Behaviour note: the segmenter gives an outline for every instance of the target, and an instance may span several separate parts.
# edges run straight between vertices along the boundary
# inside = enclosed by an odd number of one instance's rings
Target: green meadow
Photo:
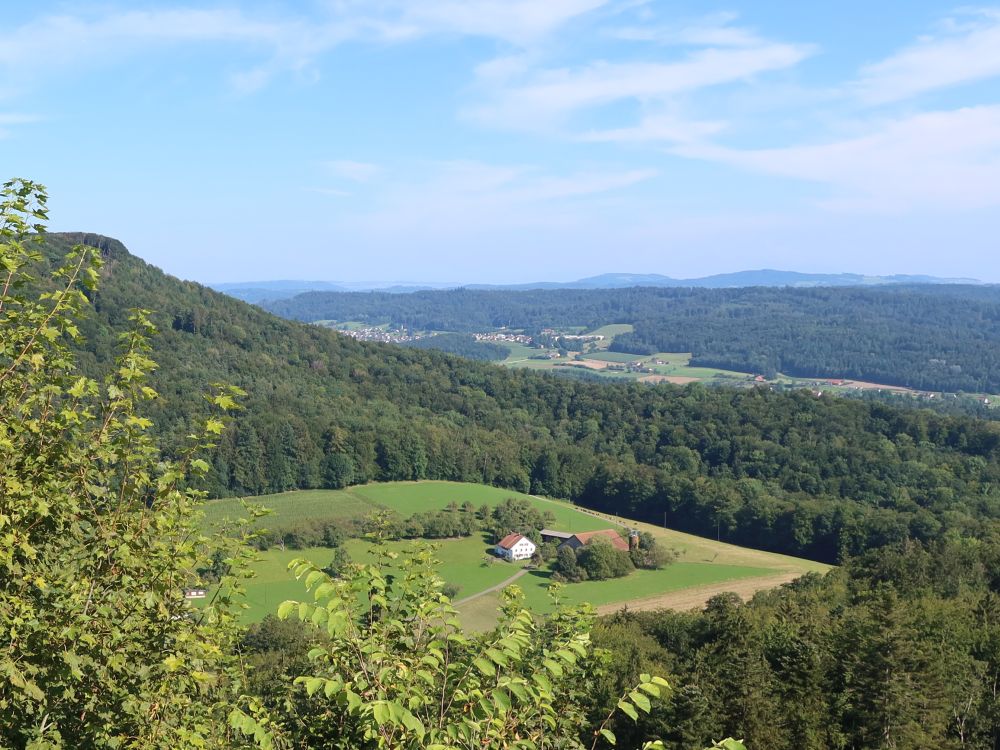
[[[414,513],[442,509],[450,503],[495,506],[507,498],[521,498],[554,515],[553,529],[575,532],[612,528],[625,520],[587,512],[568,503],[532,496],[489,486],[439,481],[377,483],[340,490],[298,491],[254,498],[254,502],[272,510],[261,522],[262,527],[309,519],[356,519],[383,508],[405,517]],[[562,593],[568,603],[617,604],[690,588],[788,572],[823,571],[827,566],[796,558],[751,550],[641,523],[627,523],[655,534],[664,544],[678,551],[678,561],[658,571],[639,570],[622,579],[584,582],[565,586]],[[498,598],[495,593],[477,596],[517,574],[524,563],[510,564],[491,556],[491,546],[482,534],[470,537],[418,543],[435,545],[441,578],[460,588],[455,601],[465,600],[460,607],[463,621],[472,627],[488,627],[495,618]],[[321,546],[297,550],[273,549],[260,553],[253,567],[254,576],[246,585],[246,622],[257,621],[275,610],[280,601],[305,597],[304,587],[289,574],[287,566],[292,559],[305,558],[322,567],[332,559],[332,551]],[[551,574],[546,570],[529,570],[516,581],[524,592],[526,604],[535,611],[544,612],[552,606],[547,592]],[[243,507],[237,498],[209,501],[205,506],[205,524],[208,529],[241,516]],[[366,540],[350,539],[345,545],[354,562],[365,562],[370,545]],[[402,550],[415,542],[403,541],[389,543],[393,549]]]

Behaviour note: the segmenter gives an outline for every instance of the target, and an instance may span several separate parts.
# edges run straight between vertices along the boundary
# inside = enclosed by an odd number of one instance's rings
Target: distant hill
[[[757,286],[782,287],[853,286],[872,286],[896,284],[980,284],[976,279],[946,278],[923,275],[868,276],[848,273],[836,274],[819,274],[763,269],[736,272],[689,279],[678,279],[659,274],[608,273],[567,282],[542,281],[517,284],[460,284],[440,282],[373,282],[273,281],[218,283],[210,286],[218,291],[254,304],[291,298],[303,293],[317,291],[379,291],[395,293],[462,288],[481,290],[587,289],[613,289],[633,287],[667,287],[722,288]]]
[[[736,272],[689,279],[678,279],[658,274],[609,273],[585,278],[569,282],[543,282],[513,285],[470,284],[465,288],[476,289],[612,289],[634,287],[728,288],[758,286],[775,287],[860,286],[872,286],[894,284],[979,284],[978,280],[915,275],[869,276],[848,273],[836,274],[819,274],[763,269]]]
[[[210,286],[216,290],[244,301],[255,304],[272,300],[286,299],[310,291],[349,291],[346,287],[328,282],[318,281],[286,280],[246,282],[220,283]]]

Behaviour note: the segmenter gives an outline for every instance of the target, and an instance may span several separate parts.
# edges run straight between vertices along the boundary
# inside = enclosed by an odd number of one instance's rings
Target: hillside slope
[[[166,450],[177,443],[203,405],[199,395],[210,382],[230,382],[249,391],[245,408],[215,454],[208,489],[215,495],[275,492],[296,488],[335,487],[372,480],[440,479],[477,482],[572,499],[583,504],[743,544],[825,560],[908,537],[931,538],[951,527],[963,533],[986,534],[1000,515],[1000,432],[995,424],[797,394],[572,382],[419,350],[356,341],[324,329],[288,321],[194,283],[178,281],[129,254],[120,243],[94,235],[49,235],[48,252],[55,257],[80,240],[101,248],[107,262],[92,316],[82,327],[88,342],[80,361],[93,374],[105,368],[132,306],[150,308],[160,329],[153,352],[160,366],[154,381],[163,397],[152,407]]]

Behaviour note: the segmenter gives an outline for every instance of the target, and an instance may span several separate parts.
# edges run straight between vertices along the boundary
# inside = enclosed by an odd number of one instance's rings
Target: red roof
[[[496,545],[504,549],[512,549],[513,546],[523,538],[525,538],[522,534],[514,532],[506,536]]]
[[[614,529],[605,529],[603,530],[578,533],[574,535],[581,543],[586,544],[595,537],[603,537],[613,545],[617,549],[627,552],[629,551],[629,545]]]

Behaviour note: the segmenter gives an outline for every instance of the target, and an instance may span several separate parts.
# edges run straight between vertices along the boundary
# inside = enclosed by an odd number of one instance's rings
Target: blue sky
[[[52,229],[94,231],[118,237],[140,256],[176,275],[207,282],[281,278],[488,282],[567,280],[609,271],[652,272],[684,277],[751,268],[970,276],[1000,283],[1000,5],[969,7],[925,0],[822,3],[752,0],[726,3],[626,0],[320,0],[289,2],[6,2],[0,32],[0,174],[41,180],[51,190]]]

